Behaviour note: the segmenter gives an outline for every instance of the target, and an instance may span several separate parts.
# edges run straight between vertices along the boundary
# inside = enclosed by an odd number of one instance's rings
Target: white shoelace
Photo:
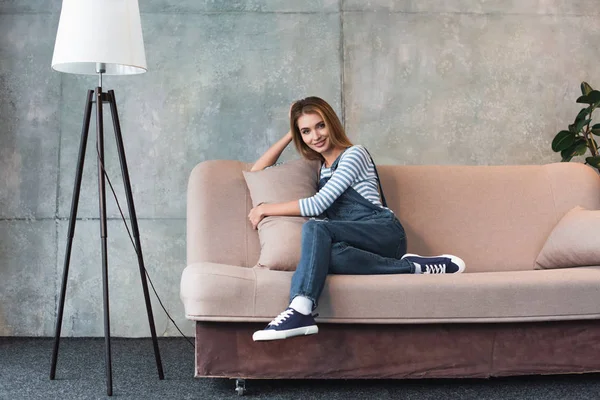
[[[293,314],[293,310],[291,309],[287,309],[281,313],[271,321],[268,325],[272,325],[277,326],[287,319],[288,318]]]
[[[425,264],[425,269],[424,274],[441,274],[445,273],[446,269],[446,264]]]

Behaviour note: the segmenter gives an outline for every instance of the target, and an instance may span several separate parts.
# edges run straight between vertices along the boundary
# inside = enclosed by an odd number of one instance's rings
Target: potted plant
[[[555,137],[552,142],[552,150],[561,154],[563,162],[568,162],[575,156],[583,156],[589,149],[591,156],[585,158],[585,163],[596,169],[600,173],[600,157],[597,143],[593,136],[600,136],[600,124],[592,125],[592,114],[600,105],[600,91],[593,89],[587,82],[582,82],[581,87],[582,95],[576,101],[577,103],[586,104],[587,108],[582,108],[576,117],[574,123],[568,126],[568,130],[561,130]]]

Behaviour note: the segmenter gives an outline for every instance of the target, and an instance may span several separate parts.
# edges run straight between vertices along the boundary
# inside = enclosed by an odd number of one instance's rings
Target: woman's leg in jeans
[[[329,222],[322,220],[315,220],[311,219],[304,224],[302,228],[301,243],[301,254],[299,262],[292,278],[290,293],[290,302],[297,296],[302,296],[311,300],[314,308],[322,290],[328,271],[329,267],[332,239],[329,231],[323,226]]]
[[[332,250],[335,257],[335,264],[341,270],[343,260],[351,260],[344,264],[356,270],[361,269],[365,274],[382,273],[407,273],[414,272],[409,263],[395,258],[402,250],[405,238],[404,231],[399,223],[395,224],[392,218],[361,221],[350,221],[310,220],[305,223],[302,230],[301,259],[293,276],[290,294],[290,301],[299,295],[310,299],[315,307],[324,285],[326,277],[329,272],[332,259]],[[341,245],[336,245],[334,250],[334,242],[343,242],[349,245],[344,250]],[[389,267],[396,263],[396,268]]]
[[[335,242],[332,246],[330,261],[329,273],[334,274],[364,275],[379,274],[401,274],[406,273],[410,274],[415,273],[415,268],[414,264],[408,261],[390,257],[386,257],[351,246],[347,243],[343,242]]]

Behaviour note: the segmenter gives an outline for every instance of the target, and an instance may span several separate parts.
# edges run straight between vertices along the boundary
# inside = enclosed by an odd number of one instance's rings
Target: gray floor
[[[295,380],[277,381],[248,381],[246,398],[253,399],[475,399],[600,399],[600,374],[595,374],[582,375],[508,378],[485,380],[418,380],[396,381],[387,380],[375,381],[321,381]],[[98,399],[107,398],[104,376],[104,339],[62,339],[59,355],[56,381],[49,381],[52,340],[47,338],[12,338],[0,337],[0,399]],[[150,339],[113,339],[113,399],[210,399],[235,398],[234,382],[227,379],[193,379],[193,348],[182,338],[164,338],[159,340],[166,380],[158,380]]]

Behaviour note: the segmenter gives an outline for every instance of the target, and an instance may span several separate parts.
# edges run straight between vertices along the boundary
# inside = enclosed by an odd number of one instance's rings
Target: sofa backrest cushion
[[[569,210],[578,205],[590,210],[600,209],[600,178],[590,167],[577,163],[556,163],[547,165],[515,166],[412,166],[386,165],[378,166],[388,205],[397,214],[407,233],[408,251],[428,255],[448,253],[456,254],[465,260],[468,272],[526,270],[533,269],[536,258],[553,228]],[[251,167],[238,161],[208,161],[200,164],[192,172],[188,185],[187,246],[188,264],[203,261],[250,267],[257,263],[260,251],[258,236],[246,217],[253,205],[241,171]]]
[[[406,231],[409,252],[427,255],[448,253],[457,255],[465,260],[468,272],[533,270],[536,258],[556,223],[573,207],[579,205],[589,209],[600,209],[600,178],[591,168],[577,163],[555,163],[546,165],[494,166],[381,166],[380,171],[383,187],[391,208],[395,211]]]

